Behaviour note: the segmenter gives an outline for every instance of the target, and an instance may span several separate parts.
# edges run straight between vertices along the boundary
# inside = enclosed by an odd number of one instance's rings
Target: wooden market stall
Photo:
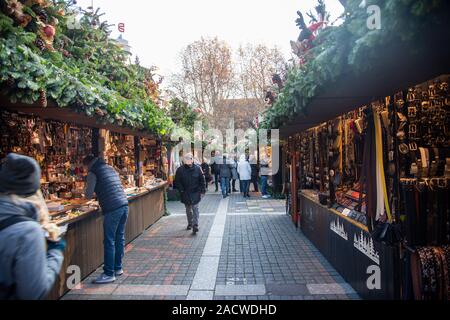
[[[322,108],[311,112],[315,114],[313,121],[305,116],[297,118],[297,125],[300,129],[294,134],[293,124],[280,130],[287,141],[291,168],[291,207],[294,221],[327,259],[364,299],[448,299],[448,293],[445,267],[433,269],[438,274],[442,272],[437,281],[426,277],[425,265],[430,265],[423,252],[435,251],[433,259],[445,261],[450,241],[450,219],[448,201],[450,174],[450,132],[448,126],[450,99],[448,88],[449,76],[443,75],[419,84],[407,81],[409,86],[403,88],[382,86],[389,95],[382,97],[377,85],[374,90],[379,93],[359,106],[351,104],[346,108],[339,98],[326,102],[341,111],[338,115],[335,108]],[[386,209],[392,218],[384,217],[396,231],[397,239],[378,238],[370,212],[374,200],[369,200],[379,182],[365,176],[372,170],[366,161],[373,161],[371,166],[376,167],[383,163],[382,169],[386,186]],[[375,159],[376,153],[367,148],[368,127],[379,120],[380,150],[380,160]],[[369,285],[371,274],[380,274],[378,286]],[[430,73],[412,74],[414,79],[422,79]],[[326,103],[318,97],[315,103]],[[440,65],[449,72],[448,64]],[[434,287],[429,285],[428,281],[435,281]],[[362,96],[354,101],[363,101]],[[368,82],[374,81],[369,75]],[[357,91],[352,95],[360,96]]]
[[[68,109],[53,107],[44,108],[22,104],[12,104],[5,100],[0,103],[0,136],[1,140],[0,151],[1,158],[11,151],[28,155],[37,159],[42,169],[42,192],[47,201],[52,221],[59,225],[69,225],[66,236],[67,246],[64,255],[64,264],[57,282],[48,299],[57,299],[68,291],[66,280],[72,271],[68,266],[79,266],[82,280],[99,267],[103,262],[103,217],[96,201],[82,200],[85,173],[80,162],[87,155],[92,154],[102,157],[119,172],[129,200],[129,215],[126,228],[126,243],[130,242],[165,214],[164,194],[167,183],[162,179],[162,141],[144,131],[138,131],[116,125],[102,124],[91,118]]]

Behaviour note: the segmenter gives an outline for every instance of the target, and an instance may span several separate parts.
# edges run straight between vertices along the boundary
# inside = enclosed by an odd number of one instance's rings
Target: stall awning
[[[360,75],[356,75],[350,72],[344,75],[325,91],[312,100],[307,107],[307,114],[298,115],[290,124],[280,128],[280,137],[285,138],[315,126],[323,122],[334,118],[347,112],[352,111],[375,100],[380,99],[442,75],[450,73],[450,44],[436,43],[435,47],[431,46],[425,55],[410,55],[408,49],[400,46],[385,49],[381,52],[377,63],[378,67]]]
[[[156,138],[152,133],[147,132],[120,126],[115,124],[106,124],[99,121],[101,116],[89,117],[84,114],[75,112],[74,109],[57,107],[49,103],[48,107],[44,108],[35,104],[32,105],[20,103],[14,104],[8,101],[7,97],[0,97],[0,108],[21,113],[38,116],[43,119],[61,121],[71,123],[77,125],[109,130],[115,132],[129,135],[152,138]]]

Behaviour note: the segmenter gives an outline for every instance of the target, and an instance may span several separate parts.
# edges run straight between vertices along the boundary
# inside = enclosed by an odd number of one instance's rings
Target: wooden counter
[[[65,237],[67,244],[64,254],[64,261],[62,269],[53,289],[47,299],[58,299],[68,291],[66,279],[74,273],[68,271],[69,266],[79,266],[81,274],[81,279],[85,278],[103,264],[103,216],[100,210],[95,210],[79,216],[69,221],[69,225],[67,233]],[[165,212],[164,199],[164,193],[167,186],[167,182],[163,182],[129,198],[129,213],[125,233],[126,245],[133,240],[163,216]]]
[[[305,236],[313,243],[329,262],[363,299],[394,299],[399,298],[399,279],[396,274],[398,259],[398,251],[396,247],[391,247],[373,240],[366,226],[353,220],[337,211],[319,203],[310,196],[299,193],[300,227]],[[379,271],[380,288],[368,289],[367,281],[375,268]]]

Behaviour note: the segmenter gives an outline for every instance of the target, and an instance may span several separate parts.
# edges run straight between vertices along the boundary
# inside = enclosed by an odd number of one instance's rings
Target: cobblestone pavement
[[[218,193],[208,192],[200,206],[200,231],[195,237],[186,229],[186,219],[183,206],[178,202],[168,202],[168,210],[171,214],[162,218],[126,247],[124,262],[125,274],[109,285],[92,285],[92,280],[102,272],[101,268],[85,279],[79,287],[66,294],[62,299],[160,299],[181,300],[188,299],[247,300],[284,300],[359,299],[354,291],[334,269],[302,233],[293,226],[290,219],[284,212],[284,200],[262,199],[256,194],[245,201],[238,192],[224,200]]]

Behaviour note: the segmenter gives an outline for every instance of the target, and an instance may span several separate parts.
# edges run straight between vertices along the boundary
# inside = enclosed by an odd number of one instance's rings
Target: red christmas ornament
[[[46,25],[43,29],[44,32],[47,37],[49,37],[49,38],[54,36],[55,34],[55,29],[54,27],[50,25]]]

